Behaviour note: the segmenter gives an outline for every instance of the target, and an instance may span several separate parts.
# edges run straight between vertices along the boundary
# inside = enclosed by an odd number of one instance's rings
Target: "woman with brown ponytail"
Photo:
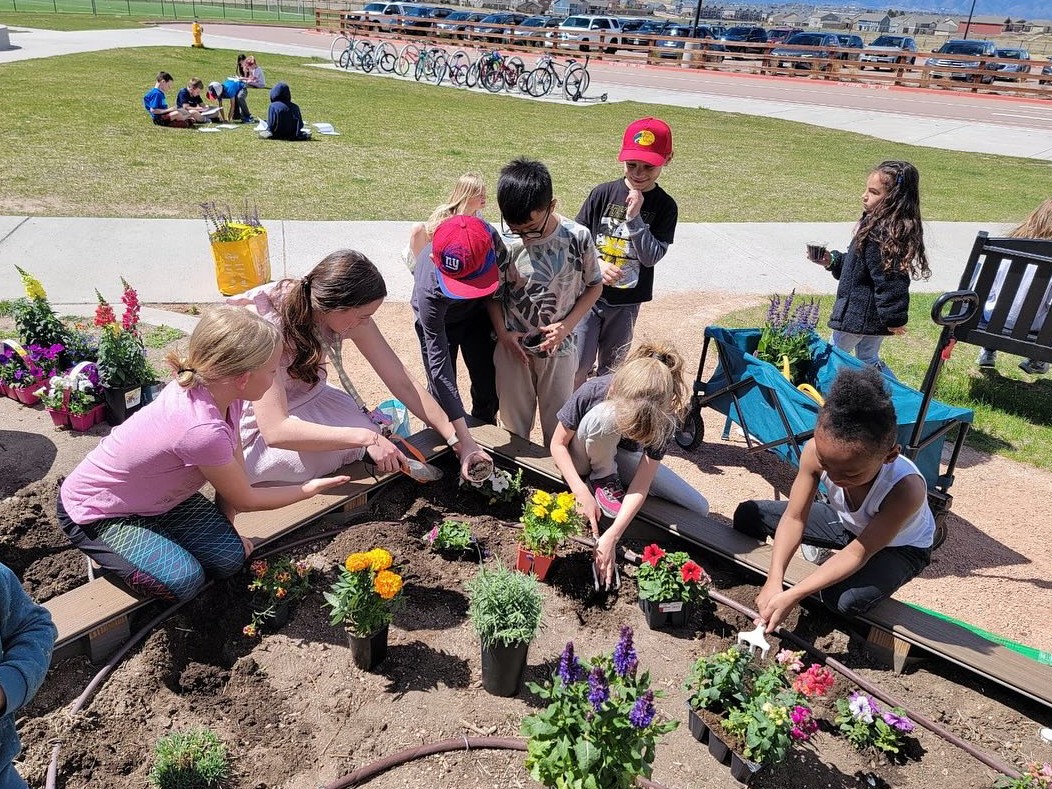
[[[274,385],[247,408],[240,427],[249,476],[255,482],[291,482],[323,475],[367,456],[381,473],[397,472],[406,459],[396,446],[381,434],[379,426],[364,406],[342,368],[341,340],[350,339],[390,392],[421,420],[441,434],[459,453],[464,474],[470,462],[489,458],[479,450],[462,417],[452,422],[435,400],[408,372],[372,318],[386,296],[386,285],[375,265],[359,252],[344,249],[326,256],[305,278],[268,284],[227,301],[252,308],[282,334],[282,357]],[[326,362],[334,366],[346,391],[327,385]]]
[[[232,522],[237,512],[276,509],[348,482],[348,476],[312,479],[302,484],[253,489],[246,474],[237,430],[245,402],[261,397],[271,386],[280,360],[279,335],[271,325],[245,310],[220,306],[205,313],[191,337],[187,356],[170,353],[167,361],[176,377],[152,403],[112,430],[62,483],[57,508],[59,524],[74,544],[141,594],[173,600],[192,599],[208,577],[225,578],[238,572],[252,546],[237,534]],[[198,492],[207,481],[217,491],[214,503]]]

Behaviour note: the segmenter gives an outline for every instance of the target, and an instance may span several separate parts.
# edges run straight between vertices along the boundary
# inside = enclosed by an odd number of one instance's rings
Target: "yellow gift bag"
[[[210,235],[212,252],[215,265],[218,288],[222,294],[228,296],[238,294],[271,281],[268,238],[265,229],[259,226],[227,223],[221,236],[226,240],[216,240],[217,232]],[[236,240],[227,240],[232,236],[237,236]]]

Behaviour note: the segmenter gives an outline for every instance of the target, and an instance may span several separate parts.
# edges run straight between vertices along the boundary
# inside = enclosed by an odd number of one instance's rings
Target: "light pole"
[[[963,39],[967,39],[969,34],[975,7],[976,0],[972,0],[971,6],[968,18],[964,35]]]

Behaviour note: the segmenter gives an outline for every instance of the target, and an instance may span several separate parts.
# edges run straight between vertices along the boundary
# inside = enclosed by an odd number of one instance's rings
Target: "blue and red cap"
[[[443,294],[452,299],[475,299],[491,295],[498,287],[498,273],[492,235],[489,226],[478,217],[467,215],[456,215],[443,221],[435,231],[432,240],[431,258],[436,267],[438,284]]]

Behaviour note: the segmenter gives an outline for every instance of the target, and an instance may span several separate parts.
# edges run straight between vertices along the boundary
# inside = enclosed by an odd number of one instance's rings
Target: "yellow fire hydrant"
[[[193,40],[192,48],[203,48],[202,36],[203,32],[203,28],[196,19],[192,25],[191,29]]]

